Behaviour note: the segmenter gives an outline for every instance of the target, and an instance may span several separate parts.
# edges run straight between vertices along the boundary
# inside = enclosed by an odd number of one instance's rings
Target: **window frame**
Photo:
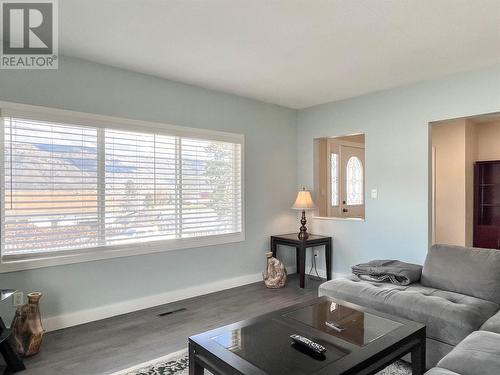
[[[68,264],[148,254],[192,248],[225,244],[245,241],[245,136],[241,134],[173,125],[72,111],[20,104],[0,101],[0,118],[8,116],[29,118],[42,121],[66,123],[75,125],[161,134],[191,138],[236,143],[241,144],[241,155],[240,162],[241,180],[240,184],[241,194],[241,231],[234,233],[177,239],[149,241],[128,244],[110,245],[55,252],[41,252],[28,257],[19,256],[4,260],[0,253],[0,273]],[[5,188],[4,173],[0,172],[0,215],[3,215],[5,206]],[[0,164],[4,169],[4,131],[2,122],[0,134]],[[0,234],[3,239],[3,225],[0,225],[2,232]]]

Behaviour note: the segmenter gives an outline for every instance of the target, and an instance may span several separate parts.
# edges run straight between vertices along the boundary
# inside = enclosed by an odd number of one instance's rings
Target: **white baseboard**
[[[96,307],[62,315],[50,317],[43,319],[43,324],[46,331],[53,331],[115,316],[140,310],[185,299],[194,297],[248,284],[262,280],[262,275],[258,273],[214,282],[190,287],[182,289],[120,302]]]
[[[182,289],[120,302],[96,307],[62,315],[50,317],[43,319],[43,324],[46,331],[53,331],[90,322],[99,320],[148,308],[219,291],[257,282],[262,280],[262,274],[258,273],[243,276],[190,287]],[[296,272],[296,266],[287,267],[287,272],[291,274]],[[320,277],[326,278],[326,270],[317,269]],[[341,276],[334,273],[334,277]]]

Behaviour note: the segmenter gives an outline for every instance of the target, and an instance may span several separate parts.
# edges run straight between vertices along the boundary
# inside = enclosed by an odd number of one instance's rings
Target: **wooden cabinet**
[[[474,174],[474,234],[473,243],[474,247],[489,248],[500,249],[500,161],[483,161],[475,163]]]

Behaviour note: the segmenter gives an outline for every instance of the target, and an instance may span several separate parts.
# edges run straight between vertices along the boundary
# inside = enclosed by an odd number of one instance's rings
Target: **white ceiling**
[[[295,108],[301,108],[457,72],[475,69],[500,63],[500,0],[59,0],[61,53],[93,61]]]

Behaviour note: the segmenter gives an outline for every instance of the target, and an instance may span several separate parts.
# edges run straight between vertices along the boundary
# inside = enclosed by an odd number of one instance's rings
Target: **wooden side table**
[[[308,240],[299,240],[296,233],[287,234],[271,236],[270,240],[271,248],[274,257],[276,257],[277,249],[277,245],[282,245],[296,248],[296,261],[297,271],[300,276],[300,287],[304,289],[305,283],[305,273],[306,253],[306,249],[310,247],[324,246],[325,250],[327,280],[331,280],[332,256],[332,239],[331,237],[316,235],[309,235]]]

